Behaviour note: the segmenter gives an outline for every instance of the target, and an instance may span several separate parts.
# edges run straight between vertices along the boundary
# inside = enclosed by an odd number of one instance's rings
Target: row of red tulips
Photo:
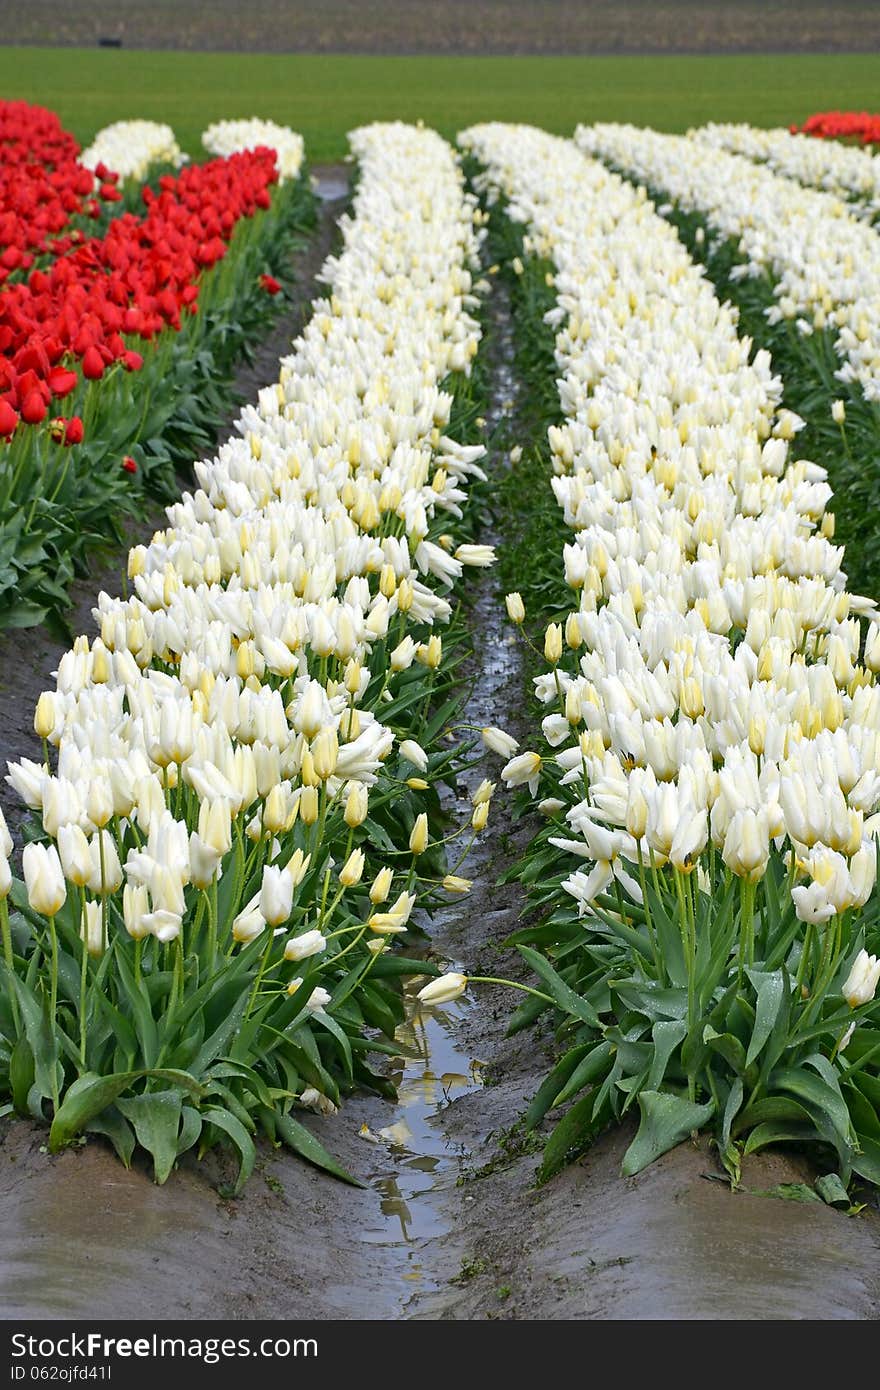
[[[63,253],[83,235],[77,221],[101,218],[111,204],[122,201],[115,175],[103,168],[93,172],[79,162],[80,147],[51,111],[19,101],[0,101],[0,285],[14,275],[28,272],[38,258]]]
[[[41,424],[53,399],[65,397],[79,385],[78,365],[85,380],[98,380],[114,362],[133,372],[143,367],[143,355],[132,346],[132,339],[151,340],[168,327],[179,333],[183,314],[195,312],[201,273],[225,257],[228,242],[239,220],[271,205],[270,187],[277,182],[274,152],[263,149],[188,167],[178,177],[162,176],[158,196],[145,187],[146,215],[126,214],[114,221],[104,238],[91,238],[43,270],[33,269],[27,282],[7,286],[0,303],[0,436],[12,435],[19,422]]]
[[[228,385],[241,346],[265,325],[295,235],[310,219],[313,201],[304,178],[279,187],[274,150],[258,149],[191,166],[140,190],[141,212],[117,215],[101,236],[73,236],[51,243],[52,257],[19,264],[0,289],[0,628],[62,619],[67,587],[75,572],[85,570],[98,548],[121,538],[124,519],[143,512],[149,499],[177,496],[176,462],[201,455],[229,408]],[[75,166],[75,145],[49,113],[26,107],[7,123],[11,137],[0,140],[0,187],[7,150],[13,170],[23,155],[14,130],[26,129],[31,110],[34,161],[43,158],[45,176]],[[25,261],[51,249],[45,238],[30,242]]]
[[[790,128],[793,133],[802,133],[821,138],[856,139],[865,144],[880,143],[880,115],[863,112],[833,110],[813,114],[800,126],[793,124]]]

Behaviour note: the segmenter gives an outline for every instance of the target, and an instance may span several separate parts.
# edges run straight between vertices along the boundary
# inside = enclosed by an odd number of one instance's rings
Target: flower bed
[[[103,237],[86,240],[22,283],[7,286],[0,305],[0,437],[0,623],[25,626],[63,609],[66,585],[75,566],[82,566],[121,516],[142,510],[146,494],[168,498],[176,491],[174,460],[208,443],[213,425],[225,413],[224,387],[240,344],[272,313],[266,272],[281,269],[293,237],[311,212],[311,197],[301,180],[272,195],[278,175],[271,150],[240,154],[160,177],[158,191],[144,188],[145,214],[119,216]]]
[[[0,1067],[15,1110],[51,1124],[49,1147],[56,1150],[84,1131],[105,1134],[128,1163],[137,1144],[152,1153],[157,1180],[164,1181],[180,1153],[224,1139],[238,1149],[241,1185],[254,1165],[254,1135],[266,1134],[341,1177],[348,1177],[296,1118],[303,1108],[331,1109],[356,1084],[388,1089],[366,1058],[387,1049],[402,1012],[396,977],[437,968],[387,954],[417,905],[468,887],[447,865],[438,787],[467,755],[443,738],[458,699],[453,680],[462,636],[435,630],[453,613],[446,592],[465,566],[491,563],[490,548],[470,544],[463,510],[484,449],[464,442],[477,415],[470,369],[481,337],[472,279],[480,233],[450,148],[430,131],[379,125],[353,133],[361,175],[352,215],[342,220],[343,250],[323,268],[328,289],[274,383],[240,416],[239,433],[195,469],[198,488],[168,510],[169,526],[129,556],[130,598],[99,600],[100,639],[79,639],[59,665],[57,689],[42,696],[35,716],[47,759],[13,766],[9,778],[38,816],[24,855],[25,883],[11,883],[11,918],[2,917],[7,992],[0,999]],[[491,783],[475,795],[469,839],[487,822]]]
[[[81,163],[100,177],[101,170],[113,170],[123,187],[129,183],[142,184],[153,168],[178,169],[185,161],[173,130],[168,124],[142,119],[119,120],[101,129],[81,156]]]
[[[875,326],[880,312],[880,236],[831,195],[802,187],[744,159],[706,146],[699,141],[628,127],[580,127],[576,139],[633,179],[646,181],[664,215],[674,220],[694,254],[705,261],[721,293],[731,295],[742,310],[746,327],[761,346],[769,346],[784,376],[787,402],[808,427],[805,450],[828,467],[838,500],[839,533],[849,545],[849,566],[854,586],[872,593],[880,580],[877,558],[880,541],[880,479],[876,465],[880,418],[880,337]]]
[[[202,133],[202,145],[209,154],[216,156],[228,156],[235,153],[268,147],[275,151],[280,180],[297,177],[303,160],[304,148],[302,137],[295,132],[274,122],[257,118],[216,121]]]
[[[0,284],[23,278],[35,264],[45,263],[83,237],[83,227],[99,222],[120,197],[113,175],[96,180],[95,173],[78,158],[79,148],[74,138],[62,128],[56,115],[44,108],[17,101],[0,101]]]
[[[766,351],[755,355],[674,233],[643,194],[564,141],[521,127],[485,126],[466,131],[461,142],[487,166],[479,187],[524,231],[513,266],[526,332],[554,332],[563,423],[550,429],[552,484],[569,535],[560,560],[577,600],[563,621],[547,628],[536,693],[545,710],[537,752],[520,753],[503,771],[507,784],[526,786],[551,824],[517,870],[546,916],[518,936],[523,953],[542,978],[546,1000],[524,1011],[523,1021],[551,1002],[561,1009],[563,1054],[529,1109],[529,1123],[573,1100],[547,1142],[544,1174],[584,1147],[607,1122],[638,1105],[642,1123],[623,1164],[634,1173],[696,1128],[710,1125],[734,1181],[747,1155],[782,1139],[812,1143],[826,1171],[819,1188],[828,1201],[844,1201],[853,1174],[880,1180],[880,1081],[874,993],[880,976],[875,837],[880,781],[876,736],[880,625],[862,622],[873,606],[848,594],[826,520],[830,493],[822,468],[789,455],[794,431]],[[549,276],[557,301],[545,315],[535,288]],[[516,594],[508,608],[518,626],[526,617]]]
[[[792,126],[792,131],[799,131],[814,138],[831,139],[858,139],[865,143],[880,143],[880,116],[866,112],[842,111],[818,112],[810,116],[801,127]]]
[[[766,164],[774,173],[846,198],[853,204],[853,211],[871,217],[880,212],[880,157],[865,151],[838,144],[823,144],[805,135],[783,129],[763,129],[745,124],[711,124],[689,132],[689,137],[716,148]]]

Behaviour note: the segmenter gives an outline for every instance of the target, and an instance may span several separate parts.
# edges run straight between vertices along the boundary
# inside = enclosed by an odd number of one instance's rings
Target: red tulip
[[[58,367],[49,372],[48,383],[53,397],[63,397],[75,389],[78,384],[79,378],[74,371],[62,367]]]
[[[123,459],[122,466],[124,470],[132,474],[136,473],[138,470],[137,462],[130,456],[125,456]]]
[[[70,445],[78,444],[82,442],[84,435],[84,428],[82,419],[77,416],[73,416],[67,423],[64,440],[65,444]]]
[[[18,416],[7,400],[0,400],[0,437],[9,437],[14,433],[18,423]]]
[[[272,296],[276,295],[281,292],[282,287],[279,281],[274,277],[266,273],[259,275],[259,283],[262,289]]]
[[[91,346],[86,349],[82,359],[83,375],[90,380],[97,380],[102,377],[105,369],[104,359],[96,346]]]
[[[33,389],[26,395],[21,408],[21,417],[27,424],[38,424],[44,419],[47,413],[47,407],[39,390]]]

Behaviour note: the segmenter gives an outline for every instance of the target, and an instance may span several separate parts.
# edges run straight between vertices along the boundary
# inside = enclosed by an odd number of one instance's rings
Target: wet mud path
[[[534,1186],[539,1154],[515,1126],[553,1057],[551,1039],[532,1030],[506,1039],[506,1023],[514,1002],[508,990],[483,987],[442,1010],[419,1010],[415,983],[391,1074],[399,1085],[398,1101],[356,1095],[334,1117],[308,1117],[308,1125],[365,1187],[348,1188],[291,1157],[265,1149],[243,1197],[229,1202],[217,1194],[226,1174],[214,1159],[200,1168],[186,1160],[162,1189],[153,1185],[144,1166],[128,1172],[96,1141],[51,1159],[44,1151],[45,1132],[17,1122],[6,1129],[0,1149],[0,1297],[5,1318],[407,1319],[872,1319],[880,1316],[880,1223],[874,1210],[852,1219],[819,1204],[803,1205],[753,1194],[810,1175],[791,1157],[754,1158],[743,1175],[750,1192],[731,1195],[707,1146],[684,1145],[632,1180],[619,1177],[620,1161],[632,1135],[628,1126],[604,1135],[589,1153],[540,1190]],[[463,869],[475,888],[434,916],[426,949],[444,964],[478,974],[516,975],[517,955],[502,944],[518,922],[523,900],[519,887],[497,887],[497,879],[534,830],[526,821],[512,824],[500,790],[485,834]],[[464,674],[471,688],[464,718],[476,725],[499,724],[526,743],[531,719],[524,675],[493,571],[476,571],[467,593],[475,649]],[[492,469],[505,468],[516,397],[510,312],[499,285],[487,345],[491,375]],[[465,814],[470,788],[499,766],[473,769],[450,811]],[[500,545],[502,520],[495,518],[481,539]],[[258,375],[256,383],[270,379],[275,358]]]

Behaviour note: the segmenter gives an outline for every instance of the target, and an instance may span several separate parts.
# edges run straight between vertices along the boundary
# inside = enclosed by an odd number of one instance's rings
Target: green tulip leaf
[[[716,1110],[714,1101],[698,1104],[678,1095],[653,1091],[642,1091],[639,1096],[641,1119],[640,1127],[624,1157],[622,1168],[623,1176],[634,1176],[707,1122]]]

